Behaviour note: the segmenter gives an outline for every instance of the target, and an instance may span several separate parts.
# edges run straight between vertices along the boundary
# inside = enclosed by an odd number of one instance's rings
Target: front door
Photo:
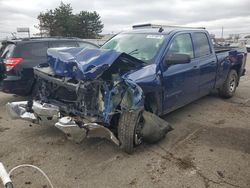
[[[162,65],[166,67],[162,74],[163,78],[163,84],[164,88],[163,97],[164,102],[163,105],[163,110],[165,114],[184,105],[196,99],[198,94],[198,78],[199,74],[198,63],[194,58],[193,42],[189,33],[181,33],[176,36],[170,41],[170,45],[165,56],[166,57],[173,54],[185,54],[190,56],[191,60],[189,63],[181,64],[174,64]]]

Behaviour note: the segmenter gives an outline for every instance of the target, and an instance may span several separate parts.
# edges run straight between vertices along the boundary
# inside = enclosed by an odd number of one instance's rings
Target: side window
[[[48,42],[32,42],[34,43],[30,43],[24,44],[19,48],[21,52],[20,53],[22,57],[34,58],[37,57],[45,57],[47,53],[48,46]]]
[[[193,38],[193,39],[195,46],[195,57],[200,57],[208,55],[212,53],[210,47],[208,39],[206,34],[204,33],[194,33]]]
[[[79,47],[84,48],[94,49],[98,48],[98,47],[87,42],[85,42],[79,41],[78,43]]]
[[[51,41],[50,44],[50,48],[54,48],[65,47],[77,47],[77,43],[74,41]]]
[[[173,54],[186,54],[190,56],[190,58],[194,58],[194,55],[192,42],[190,34],[181,34],[174,38],[167,54],[167,56],[169,56]]]

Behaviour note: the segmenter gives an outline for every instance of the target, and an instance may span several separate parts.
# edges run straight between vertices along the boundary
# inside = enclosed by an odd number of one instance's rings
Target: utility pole
[[[223,38],[223,32],[224,28],[222,26],[221,38]]]

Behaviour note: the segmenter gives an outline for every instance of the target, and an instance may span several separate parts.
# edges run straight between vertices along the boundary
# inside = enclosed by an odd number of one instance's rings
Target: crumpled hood
[[[48,62],[50,66],[54,71],[56,75],[67,77],[73,77],[78,79],[87,80],[91,80],[95,79],[99,77],[108,69],[109,69],[112,64],[120,59],[124,59],[133,63],[137,67],[142,67],[143,62],[127,54],[115,51],[115,50],[96,49],[70,48],[52,48],[47,51],[48,58]]]

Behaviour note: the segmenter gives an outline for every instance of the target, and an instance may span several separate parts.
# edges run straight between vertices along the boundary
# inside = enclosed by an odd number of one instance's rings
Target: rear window
[[[205,56],[211,54],[211,51],[208,39],[206,34],[204,33],[194,33],[193,38],[193,39],[195,46],[195,55],[196,57],[200,57]]]
[[[7,44],[9,43],[5,44],[1,47],[0,53],[0,57],[4,59],[11,57],[13,53],[15,48],[15,44]]]
[[[74,41],[51,41],[50,44],[50,48],[54,48],[65,47],[78,47],[77,43]]]
[[[1,57],[4,50],[6,46],[7,45],[0,44],[1,45],[0,48],[0,57]]]
[[[20,46],[20,52],[19,52],[21,56],[25,58],[26,56],[26,58],[29,57],[27,58],[36,57],[45,57],[47,53],[48,45],[48,43],[46,42],[37,42],[33,43],[30,43],[24,44]]]

